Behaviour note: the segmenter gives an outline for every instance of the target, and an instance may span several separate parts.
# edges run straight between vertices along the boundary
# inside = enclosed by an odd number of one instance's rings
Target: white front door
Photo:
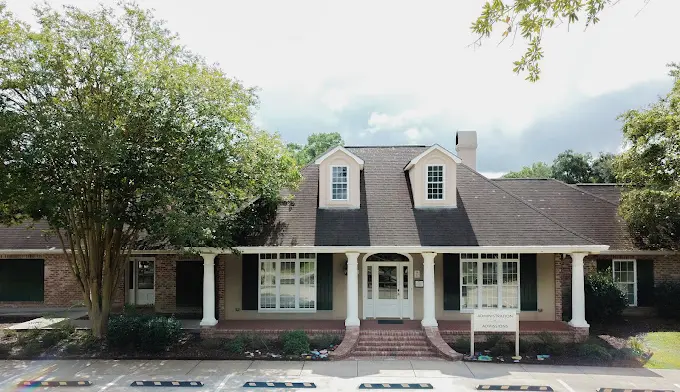
[[[410,262],[367,262],[365,266],[364,283],[365,291],[364,298],[364,318],[412,318],[412,300],[410,272]]]
[[[152,258],[140,258],[136,259],[131,259],[129,264],[128,279],[128,303],[136,305],[153,305],[155,302],[155,264]]]

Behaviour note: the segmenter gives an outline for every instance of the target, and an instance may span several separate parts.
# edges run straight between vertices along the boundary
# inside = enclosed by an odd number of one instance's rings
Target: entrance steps
[[[424,330],[382,330],[362,329],[359,334],[359,338],[357,343],[349,356],[356,359],[377,358],[437,358],[438,354],[430,345]]]

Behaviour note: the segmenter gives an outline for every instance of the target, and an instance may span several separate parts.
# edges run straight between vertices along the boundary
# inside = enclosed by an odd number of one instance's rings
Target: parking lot
[[[479,385],[513,385],[550,386],[556,391],[593,391],[603,388],[666,390],[680,391],[680,370],[658,370],[564,366],[474,363],[410,360],[315,362],[264,361],[134,360],[66,360],[58,361],[42,360],[38,361],[0,361],[0,391],[15,391],[28,389],[18,384],[27,381],[88,381],[92,385],[75,387],[30,387],[31,390],[88,391],[121,391],[138,390],[145,387],[130,386],[137,381],[192,381],[203,384],[201,389],[212,391],[252,390],[257,388],[244,388],[245,383],[256,382],[313,383],[317,390],[332,391],[357,391],[362,383],[372,383],[385,384],[430,384],[434,390],[448,391],[473,391]],[[162,387],[155,386],[154,391],[186,389],[180,386]],[[267,386],[266,390],[283,390]],[[284,388],[291,391],[297,388]]]

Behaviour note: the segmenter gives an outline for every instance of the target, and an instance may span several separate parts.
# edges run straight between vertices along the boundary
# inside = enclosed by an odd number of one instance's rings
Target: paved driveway
[[[24,389],[16,386],[21,380],[89,380],[94,384],[89,387],[36,388],[31,390],[86,391],[127,391],[141,389],[129,386],[133,381],[158,380],[200,381],[205,384],[202,390],[211,391],[232,391],[243,390],[254,392],[258,390],[244,389],[242,384],[253,381],[314,382],[320,391],[356,391],[361,383],[431,383],[435,390],[450,392],[461,391],[474,391],[477,384],[549,385],[556,391],[574,392],[593,391],[600,387],[607,387],[674,390],[680,392],[680,370],[658,370],[613,368],[471,363],[415,360],[411,361],[390,360],[382,361],[299,362],[247,361],[186,361],[164,360],[143,361],[137,360],[122,361],[112,360],[74,360],[46,361],[0,361],[0,391],[16,391]],[[155,387],[153,391],[180,390],[185,388]],[[258,389],[264,392],[272,389]]]

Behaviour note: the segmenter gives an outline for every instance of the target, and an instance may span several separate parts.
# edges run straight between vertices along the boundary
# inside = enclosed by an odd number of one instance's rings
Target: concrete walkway
[[[156,360],[149,361],[81,360],[46,361],[0,361],[0,391],[16,391],[18,383],[23,380],[90,380],[93,386],[76,388],[60,387],[58,391],[126,391],[139,388],[128,387],[134,381],[157,380],[200,381],[205,384],[203,391],[243,391],[243,383],[256,381],[313,382],[320,391],[356,391],[361,383],[431,383],[436,391],[473,391],[478,384],[544,385],[552,387],[556,391],[576,392],[593,391],[599,388],[627,388],[673,390],[680,392],[680,370],[661,370],[563,366],[473,363],[411,360],[315,362],[263,361],[190,361]],[[178,389],[157,387],[153,391]]]

